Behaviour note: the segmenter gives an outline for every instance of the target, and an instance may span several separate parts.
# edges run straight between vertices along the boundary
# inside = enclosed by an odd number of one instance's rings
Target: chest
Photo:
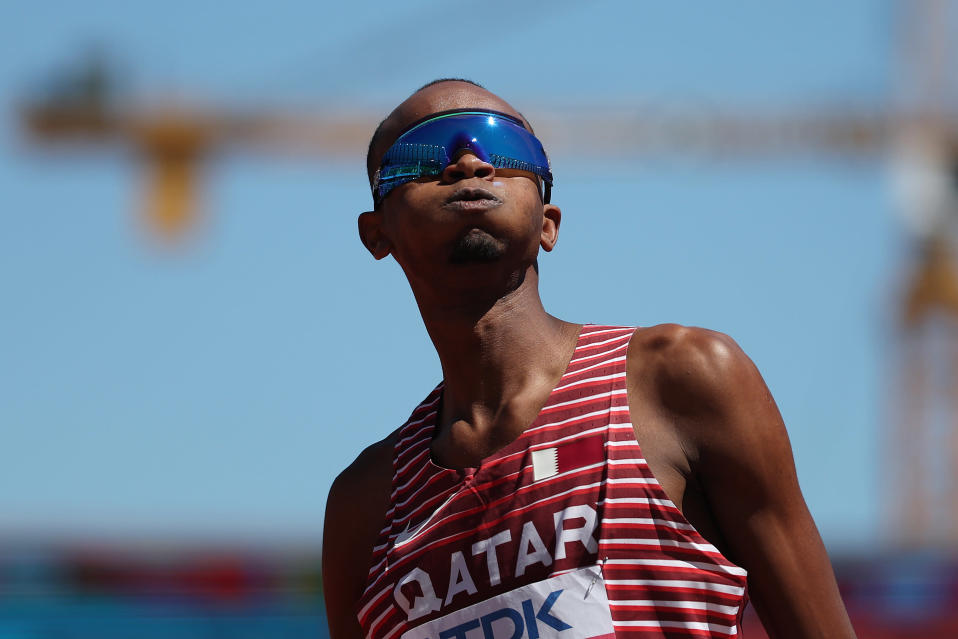
[[[603,487],[608,468],[604,456],[605,432],[600,432],[587,439],[564,443],[526,436],[502,449],[478,468],[460,471],[432,467],[417,480],[416,499],[404,504],[398,501],[385,560],[385,570],[393,575],[392,599],[410,623],[428,615],[442,614],[563,571],[596,563]]]

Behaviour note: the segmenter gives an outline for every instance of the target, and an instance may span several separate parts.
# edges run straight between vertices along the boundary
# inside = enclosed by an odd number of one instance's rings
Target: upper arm
[[[774,637],[854,636],[839,594],[827,553],[800,490],[788,437],[781,415],[757,368],[732,339],[724,335],[701,329],[686,329],[666,375],[672,377],[667,385],[676,393],[670,400],[684,402],[677,412],[689,450],[692,473],[696,477],[732,559],[748,571],[751,598],[769,634]]]
[[[378,537],[388,505],[392,478],[392,437],[368,448],[334,480],[328,496],[325,517],[322,556],[323,590],[331,639],[361,639],[363,634],[357,618],[357,604],[364,590],[373,547]]]

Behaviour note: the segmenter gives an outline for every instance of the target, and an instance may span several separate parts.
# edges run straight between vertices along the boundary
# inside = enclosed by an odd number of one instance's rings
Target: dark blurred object
[[[116,125],[116,116],[111,112],[117,89],[117,75],[109,64],[107,56],[101,48],[93,48],[73,67],[56,74],[36,99],[23,110],[23,116],[29,130],[40,138],[85,137],[95,138],[110,134]]]
[[[193,222],[196,214],[195,176],[199,162],[210,148],[214,126],[207,116],[161,107],[154,112],[137,110],[122,102],[118,75],[101,49],[95,49],[77,65],[57,74],[40,95],[22,105],[20,110],[25,129],[35,141],[45,143],[131,143],[150,167],[151,183],[147,204],[147,222],[162,238],[173,239],[183,234]]]
[[[958,636],[958,558],[930,553],[890,555],[834,561],[834,565],[842,595],[859,639],[952,639]],[[743,625],[744,635],[749,639],[766,639],[753,607],[749,607]]]
[[[271,549],[195,547],[153,548],[146,546],[106,546],[8,550],[0,552],[0,637],[39,639],[157,637],[167,639],[248,638],[277,639],[322,638],[328,636],[322,601],[319,550],[299,551]],[[860,639],[948,639],[958,636],[958,557],[921,553],[837,560],[835,566],[841,591]],[[743,626],[748,639],[765,636],[751,606]]]
[[[149,185],[145,203],[146,221],[153,232],[163,240],[178,240],[194,226],[199,210],[197,200],[199,171],[214,153],[233,145],[266,146],[297,151],[304,147],[328,156],[348,152],[352,154],[365,143],[354,143],[372,129],[373,116],[363,117],[358,114],[302,117],[277,111],[261,112],[256,110],[203,108],[179,99],[163,97],[136,102],[124,91],[115,68],[101,50],[95,50],[79,63],[54,75],[52,80],[35,95],[22,102],[19,109],[23,129],[34,143],[46,145],[83,144],[131,147],[146,165]]]
[[[328,636],[322,601],[319,553],[247,549],[118,547],[6,550],[0,554],[0,638],[37,639],[160,637],[167,639],[203,639],[216,637],[314,639]]]

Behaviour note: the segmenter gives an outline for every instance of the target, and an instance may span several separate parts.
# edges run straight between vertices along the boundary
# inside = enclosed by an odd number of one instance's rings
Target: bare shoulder
[[[340,497],[358,493],[366,495],[369,490],[374,494],[378,494],[384,491],[388,494],[389,486],[392,476],[392,457],[398,431],[395,431],[385,438],[367,447],[335,479],[330,491],[330,501],[338,502]],[[350,504],[335,503],[336,508],[341,506],[349,508]]]
[[[726,544],[728,557],[748,571],[751,597],[770,637],[855,637],[837,589],[825,548],[800,491],[788,436],[781,416],[757,368],[732,339],[718,332],[675,325],[660,325],[635,331],[627,360],[631,406],[633,393],[651,410],[651,420],[678,438],[690,483],[699,488],[708,515]]]
[[[335,479],[328,495],[325,518],[323,545],[323,579],[327,613],[331,634],[334,639],[349,639],[363,636],[355,616],[356,605],[364,589],[373,549],[388,509],[393,471],[392,464],[393,451],[398,433],[398,431],[368,447]]]
[[[636,330],[631,341],[628,359],[629,382],[640,386],[644,397],[656,399],[666,411],[678,416],[691,417],[711,416],[719,417],[753,402],[770,403],[771,398],[759,372],[747,355],[731,337],[719,332],[697,327],[688,327],[675,324],[664,324]]]
[[[337,538],[340,531],[349,531],[342,539],[347,543],[359,546],[364,537],[371,537],[373,542],[382,524],[382,519],[388,507],[393,470],[392,465],[393,450],[398,431],[368,447],[335,478],[329,493],[326,512],[325,536]]]
[[[682,498],[687,486],[709,488],[709,479],[718,474],[724,480],[735,475],[733,469],[748,466],[753,455],[791,466],[791,452],[784,424],[772,397],[755,365],[732,338],[717,331],[674,324],[663,324],[635,330],[630,344],[627,361],[628,390],[637,437],[644,446],[647,458],[656,473],[661,473],[660,482],[672,487],[673,499]],[[685,478],[678,483],[669,478],[677,472]],[[748,472],[738,476],[745,482]]]

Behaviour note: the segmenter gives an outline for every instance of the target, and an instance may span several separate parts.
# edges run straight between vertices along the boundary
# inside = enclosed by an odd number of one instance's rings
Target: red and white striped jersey
[[[746,572],[726,559],[690,525],[659,485],[644,460],[630,421],[626,382],[626,355],[633,328],[587,326],[582,329],[570,364],[533,424],[516,440],[484,460],[478,469],[453,470],[438,466],[431,460],[431,443],[436,427],[441,384],[418,406],[401,429],[394,450],[391,504],[373,554],[366,587],[359,603],[358,619],[368,639],[487,639],[619,637],[737,637],[746,600]]]

